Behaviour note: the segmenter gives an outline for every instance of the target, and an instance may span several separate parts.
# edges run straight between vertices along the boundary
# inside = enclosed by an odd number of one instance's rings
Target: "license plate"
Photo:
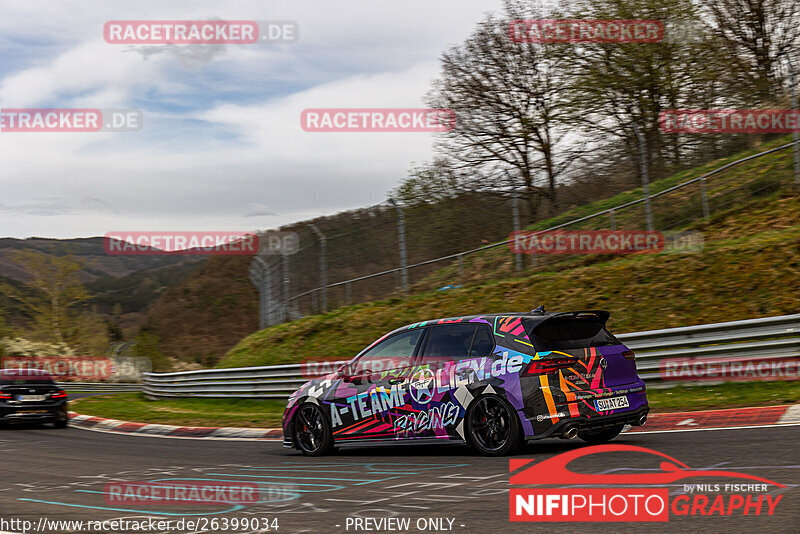
[[[605,399],[601,399],[595,400],[595,405],[598,411],[607,411],[622,408],[626,408],[630,406],[627,396],[622,396],[618,397],[614,397]]]
[[[48,413],[47,410],[20,410],[15,413],[22,414],[41,414]]]
[[[40,402],[46,400],[46,395],[20,395],[16,397],[18,401],[27,402]]]

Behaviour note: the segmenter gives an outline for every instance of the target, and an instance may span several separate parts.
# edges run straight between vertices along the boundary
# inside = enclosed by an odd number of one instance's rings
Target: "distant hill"
[[[202,256],[155,255],[151,256],[111,256],[104,251],[102,237],[59,239],[31,238],[26,239],[0,238],[0,282],[21,290],[28,275],[11,260],[12,252],[19,250],[32,250],[56,256],[72,255],[86,263],[86,267],[80,273],[80,277],[92,297],[87,304],[122,328],[127,339],[135,335],[144,319],[146,311],[166,287],[179,283],[199,268],[207,258]],[[16,303],[0,294],[0,311],[8,324],[17,327],[24,327],[26,319],[23,312]]]
[[[34,237],[26,239],[0,238],[0,275],[20,281],[27,279],[25,273],[10,260],[10,253],[16,250],[29,249],[57,256],[74,255],[87,263],[86,267],[81,273],[81,278],[85,283],[105,277],[119,278],[140,271],[167,266],[201,262],[203,257],[189,256],[134,256],[110,255],[105,252],[102,237],[66,239],[51,239]]]
[[[258,294],[249,279],[248,268],[252,258],[248,256],[213,256],[189,277],[165,289],[148,312],[144,327],[160,338],[160,350],[169,356],[209,366],[213,366],[224,353],[241,339],[258,328]]]

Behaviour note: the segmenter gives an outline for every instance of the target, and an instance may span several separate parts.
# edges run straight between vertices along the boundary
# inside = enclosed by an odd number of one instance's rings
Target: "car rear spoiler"
[[[545,319],[541,322],[545,322],[552,319],[569,317],[574,318],[589,318],[593,316],[604,325],[610,317],[610,312],[603,310],[581,310],[579,311],[556,313]]]

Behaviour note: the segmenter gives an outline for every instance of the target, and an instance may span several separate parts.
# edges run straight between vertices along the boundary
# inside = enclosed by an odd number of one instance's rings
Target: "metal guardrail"
[[[768,358],[774,360],[800,357],[800,314],[790,315],[621,334],[616,336],[637,353],[637,368],[641,377],[647,381],[657,381],[661,378],[659,370],[663,361],[676,358],[707,358],[711,359],[732,358],[755,362]],[[145,373],[143,392],[150,398],[189,397],[274,398],[284,398],[309,379],[301,377],[303,364],[284,365],[163,373]],[[325,362],[332,367],[345,361]]]

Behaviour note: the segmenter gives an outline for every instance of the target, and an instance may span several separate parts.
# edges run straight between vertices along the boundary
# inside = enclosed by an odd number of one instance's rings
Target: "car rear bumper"
[[[0,423],[51,422],[67,419],[67,410],[66,403],[59,403],[59,404],[40,406],[3,406],[0,410]]]
[[[531,436],[525,436],[525,440],[540,439],[564,436],[570,429],[575,428],[578,432],[589,431],[595,431],[613,427],[623,424],[628,424],[634,426],[639,426],[643,425],[650,410],[649,406],[645,405],[637,409],[616,413],[611,415],[590,417],[582,416],[564,418],[542,433]]]

